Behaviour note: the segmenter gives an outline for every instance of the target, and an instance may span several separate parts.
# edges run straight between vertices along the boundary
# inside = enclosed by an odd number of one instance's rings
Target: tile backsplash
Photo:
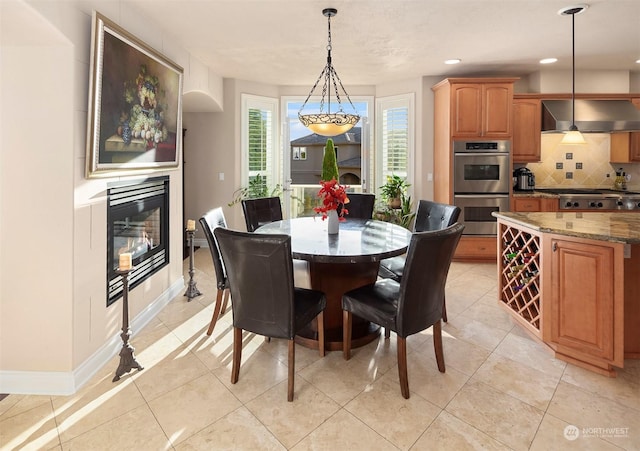
[[[602,133],[585,133],[584,135],[587,145],[564,145],[560,144],[563,134],[542,134],[541,145],[541,163],[530,163],[526,165],[536,176],[536,187],[540,188],[561,187],[612,188],[615,178],[615,171],[621,167],[626,173],[631,175],[631,179],[628,183],[629,189],[640,188],[640,163],[631,164],[609,163],[610,134]]]

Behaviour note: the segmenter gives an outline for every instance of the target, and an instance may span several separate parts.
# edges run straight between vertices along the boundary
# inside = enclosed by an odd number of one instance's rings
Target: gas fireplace
[[[146,179],[134,182],[118,182],[109,184],[108,192],[107,233],[107,306],[116,301],[122,294],[122,281],[116,272],[119,262],[119,255],[123,253],[131,253],[134,268],[129,276],[129,288],[133,289],[153,274],[169,263],[169,176]]]

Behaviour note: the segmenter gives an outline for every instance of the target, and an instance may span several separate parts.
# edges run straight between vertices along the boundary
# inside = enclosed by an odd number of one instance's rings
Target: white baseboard
[[[73,394],[90,380],[104,365],[120,352],[122,341],[119,333],[114,336],[72,372],[7,371],[0,371],[0,394],[60,395],[69,395]],[[180,277],[164,292],[143,311],[130,322],[131,331],[140,331],[176,296],[185,288],[184,278]]]
[[[0,393],[6,394],[45,395],[69,395],[75,393],[76,389],[72,372],[48,372],[26,371],[0,371]]]

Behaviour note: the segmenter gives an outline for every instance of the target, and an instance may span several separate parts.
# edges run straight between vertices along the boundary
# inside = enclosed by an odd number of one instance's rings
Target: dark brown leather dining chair
[[[243,330],[268,337],[288,339],[288,401],[293,401],[295,366],[295,346],[294,337],[299,331],[317,317],[319,352],[324,357],[324,319],[323,312],[326,305],[326,298],[323,292],[314,290],[294,287],[291,239],[289,235],[274,235],[235,231],[217,227],[214,232],[229,280],[232,302],[234,336],[231,384],[238,382],[242,351],[242,334]]]
[[[265,224],[283,219],[280,197],[275,196],[273,197],[246,199],[241,200],[246,226],[248,232],[253,232],[259,227]]]
[[[425,200],[420,200],[417,208],[414,226],[414,232],[432,231],[445,229],[456,223],[461,211],[459,207],[452,205]],[[389,278],[399,282],[402,278],[406,258],[404,255],[382,260],[380,263],[379,276],[383,278]],[[443,321],[447,323],[446,302],[443,295]],[[388,331],[386,335],[388,338]]]
[[[218,207],[209,211],[199,219],[209,247],[216,276],[217,292],[213,315],[209,327],[207,331],[207,335],[211,335],[219,317],[225,313],[229,297],[229,285],[227,276],[213,232],[217,227],[227,228],[227,224],[223,212],[222,208]]]
[[[263,225],[283,219],[280,197],[275,196],[262,198],[245,199],[241,200],[247,231],[252,233],[258,228]],[[310,289],[311,285],[308,262],[301,260],[294,260],[294,276],[295,286]]]
[[[352,314],[396,332],[397,338],[397,360],[402,396],[408,399],[410,395],[408,381],[406,346],[407,337],[433,326],[433,336],[435,353],[439,372],[445,372],[445,367],[442,343],[441,324],[444,292],[448,273],[453,256],[464,227],[462,224],[456,224],[443,230],[413,233],[408,249],[403,276],[400,283],[392,279],[381,279],[374,283],[346,292],[342,298],[343,320],[343,356],[348,361],[351,351]]]
[[[371,193],[347,193],[350,202],[343,207],[347,209],[348,213],[345,217],[347,218],[372,219],[375,202],[375,194]],[[338,214],[340,214],[342,207],[338,209]]]

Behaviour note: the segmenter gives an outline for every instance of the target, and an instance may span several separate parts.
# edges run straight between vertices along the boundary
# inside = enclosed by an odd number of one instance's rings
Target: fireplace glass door
[[[168,263],[169,259],[169,177],[158,177],[132,183],[132,182],[113,184],[108,190],[108,210],[107,265],[108,279],[107,283],[108,297],[107,306],[122,296],[122,279],[117,273],[120,254],[131,253],[133,269],[129,275],[129,287],[132,289]]]

